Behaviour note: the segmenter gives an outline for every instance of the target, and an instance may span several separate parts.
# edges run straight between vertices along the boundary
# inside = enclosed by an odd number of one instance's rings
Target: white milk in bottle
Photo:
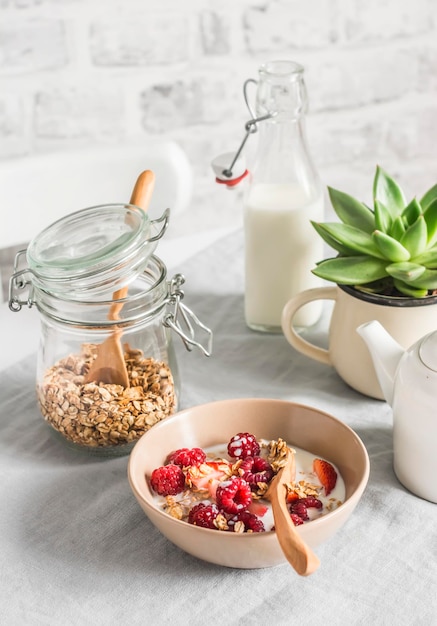
[[[245,205],[245,315],[248,325],[254,329],[276,331],[280,322],[282,310],[286,302],[300,291],[320,285],[320,280],[310,272],[322,258],[323,252],[323,242],[316,234],[310,220],[323,221],[324,213],[324,206],[322,194],[309,201],[307,196],[298,185],[290,183],[276,184],[261,183],[251,186]],[[306,306],[297,312],[294,323],[298,326],[308,326],[317,322],[321,312],[321,300]]]

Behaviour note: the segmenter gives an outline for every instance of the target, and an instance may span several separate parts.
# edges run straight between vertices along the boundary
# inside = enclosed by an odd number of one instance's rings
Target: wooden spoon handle
[[[277,537],[283,552],[289,562],[299,575],[306,576],[311,574],[319,567],[320,563],[318,558],[307,544],[303,540],[297,531],[291,518],[287,507],[286,500],[287,489],[285,484],[281,484],[281,488],[273,490],[270,495]]]
[[[155,182],[155,175],[153,171],[149,170],[145,170],[139,175],[131,195],[130,203],[141,208],[145,211],[147,211],[153,193]]]
[[[144,170],[138,177],[131,195],[130,204],[134,205],[146,211],[149,207],[155,184],[155,175],[153,171],[149,170]],[[108,317],[112,320],[116,320],[119,319],[119,314],[124,305],[117,303],[111,305]],[[113,300],[118,300],[126,297],[128,293],[128,287],[126,285],[113,293]]]

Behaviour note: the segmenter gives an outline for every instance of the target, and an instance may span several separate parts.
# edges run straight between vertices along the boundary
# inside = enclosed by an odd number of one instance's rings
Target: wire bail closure
[[[244,166],[244,171],[234,174],[234,169],[237,162],[250,135],[258,132],[258,123],[274,117],[276,112],[270,113],[257,117],[249,101],[248,94],[248,86],[251,84],[258,85],[258,81],[249,77],[243,84],[243,93],[245,102],[248,110],[252,118],[245,123],[245,134],[242,141],[229,166],[223,168],[222,162],[224,158],[229,157],[230,154],[222,155],[213,161],[212,166],[216,174],[216,182],[229,186],[233,186],[237,184],[248,174],[248,170]]]
[[[32,282],[29,277],[31,273],[27,266],[20,269],[20,266],[23,266],[22,259],[26,253],[26,249],[18,251],[15,256],[13,273],[9,279],[9,309],[13,312],[19,312],[23,306],[28,306],[30,309],[34,304],[32,297],[31,288]],[[20,293],[27,293],[27,298],[20,297]],[[24,292],[27,286],[28,292]]]
[[[197,347],[205,356],[211,356],[213,335],[212,331],[200,321],[196,315],[185,305],[181,301],[184,296],[184,292],[181,288],[185,281],[185,277],[181,274],[175,274],[170,282],[169,293],[169,303],[174,305],[173,311],[166,315],[163,322],[164,326],[170,328],[176,332],[182,340],[187,351],[192,351],[193,347]],[[206,334],[206,348],[196,338],[196,328]],[[182,320],[186,330],[181,325]]]

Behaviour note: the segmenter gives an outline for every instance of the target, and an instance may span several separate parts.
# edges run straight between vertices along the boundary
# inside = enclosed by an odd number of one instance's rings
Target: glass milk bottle
[[[303,75],[303,67],[291,61],[273,61],[260,66],[256,102],[256,117],[269,116],[259,123],[258,145],[244,204],[245,254],[245,316],[247,325],[252,329],[267,332],[281,332],[281,315],[283,307],[289,299],[300,291],[320,285],[320,280],[310,272],[323,256],[323,243],[311,224],[311,220],[323,221],[324,208],[322,186],[309,154],[305,136],[304,119],[307,108],[307,98]],[[303,308],[296,315],[296,325],[304,327],[314,324],[319,318],[321,311],[321,303],[317,302]]]

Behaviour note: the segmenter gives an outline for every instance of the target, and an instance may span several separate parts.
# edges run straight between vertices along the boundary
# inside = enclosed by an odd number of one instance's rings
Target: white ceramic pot
[[[383,400],[384,396],[377,378],[370,354],[362,338],[356,331],[357,327],[372,320],[378,320],[390,334],[406,350],[425,334],[437,329],[437,296],[419,299],[383,296],[361,292],[347,286],[328,286],[302,291],[294,297],[285,305],[282,315],[282,329],[286,338],[295,349],[314,360],[333,366],[342,379],[351,387],[368,396]],[[299,335],[293,324],[293,319],[297,311],[305,304],[316,300],[334,300],[334,305],[330,322],[328,350],[311,343]]]
[[[437,503],[437,457],[436,453],[437,435],[437,421],[435,417],[435,392],[437,384],[437,332],[432,332],[426,335],[407,350],[402,349],[396,341],[391,337],[380,323],[375,320],[360,326],[357,330],[368,346],[386,400],[393,407],[393,435],[394,471],[400,482],[413,493],[432,502]]]

